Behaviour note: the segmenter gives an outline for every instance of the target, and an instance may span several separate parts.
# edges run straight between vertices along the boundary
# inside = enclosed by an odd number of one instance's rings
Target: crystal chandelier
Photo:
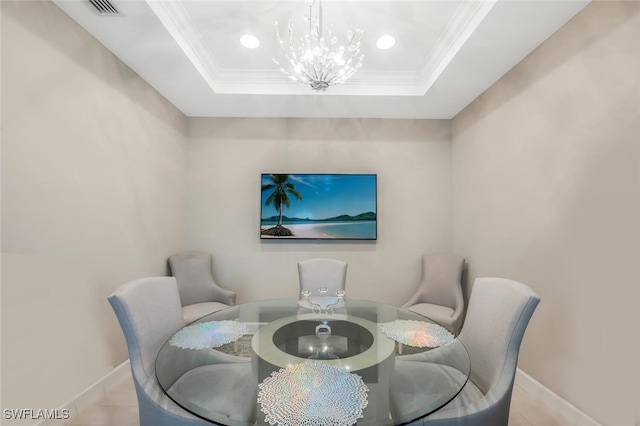
[[[313,18],[313,8],[317,0],[313,0],[308,17],[304,18],[309,21],[310,32],[301,38],[300,44],[296,49],[293,42],[293,23],[289,21],[289,42],[286,46],[279,34],[278,22],[275,23],[276,33],[281,49],[288,64],[282,65],[274,58],[273,60],[288,77],[294,81],[311,86],[314,91],[324,91],[330,86],[343,83],[355,73],[362,65],[364,55],[360,53],[360,42],[364,31],[359,27],[347,32],[347,45],[338,45],[338,39],[334,34],[334,24],[329,25],[327,35],[323,35],[322,20],[322,2],[318,0],[318,18]]]

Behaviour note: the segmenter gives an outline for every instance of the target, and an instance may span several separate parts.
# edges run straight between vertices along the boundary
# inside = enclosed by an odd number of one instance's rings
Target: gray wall
[[[523,281],[533,287],[542,300],[525,336],[519,366],[537,380],[604,425],[633,425],[638,419],[634,407],[638,406],[638,287],[640,192],[640,44],[640,2],[594,2],[456,117],[452,126],[453,140],[454,250],[470,259],[469,279],[479,276],[501,276]]]
[[[239,300],[298,295],[297,260],[321,256],[338,258],[349,262],[347,278],[349,295],[401,304],[408,299],[420,280],[420,254],[431,251],[449,251],[451,243],[451,150],[449,121],[428,120],[284,119],[189,119],[186,226],[186,246],[213,253],[217,283],[237,289]],[[260,173],[376,173],[378,184],[378,241],[354,243],[259,241]]]
[[[63,405],[127,358],[122,334],[106,298],[121,282],[142,276],[166,274],[166,257],[182,248],[183,238],[185,145],[187,120],[182,114],[50,2],[2,2],[2,302],[2,408],[55,408]]]

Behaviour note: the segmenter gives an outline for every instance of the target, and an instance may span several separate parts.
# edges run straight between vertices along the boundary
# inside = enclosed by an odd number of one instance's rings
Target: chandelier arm
[[[353,45],[354,43],[355,38],[358,37],[358,39],[356,42],[357,45],[359,43],[362,36],[361,32],[363,31],[359,30],[356,30],[351,38],[349,39],[348,40],[347,48]]]
[[[314,82],[314,81],[318,81],[318,79],[310,75],[306,72],[305,71],[301,71],[301,73],[306,79],[308,84],[310,84]]]
[[[290,20],[289,27],[289,32],[288,30],[289,36],[289,54],[285,53],[289,58],[295,60],[293,61],[297,61],[297,56],[292,42],[293,36],[293,26],[291,21]]]
[[[322,76],[322,80],[332,80],[332,78],[328,76],[330,76],[334,69],[335,65],[334,63],[330,63],[329,67],[328,68],[324,74]]]

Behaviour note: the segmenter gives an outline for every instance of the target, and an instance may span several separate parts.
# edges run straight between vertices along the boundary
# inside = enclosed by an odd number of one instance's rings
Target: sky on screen
[[[283,215],[290,217],[316,219],[321,219],[338,216],[343,214],[352,215],[368,212],[376,212],[376,175],[359,175],[293,174],[288,179],[302,195],[302,200],[298,200],[291,196],[291,208],[285,208]],[[265,202],[273,190],[262,191],[262,217],[266,218],[279,214],[273,205],[265,207]],[[268,174],[262,174],[262,185],[272,183]]]

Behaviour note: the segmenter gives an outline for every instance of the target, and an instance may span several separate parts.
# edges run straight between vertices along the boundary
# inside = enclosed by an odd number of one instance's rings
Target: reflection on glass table
[[[360,425],[395,425],[418,419],[438,410],[458,394],[467,381],[469,373],[469,357],[462,343],[432,321],[408,310],[389,305],[341,297],[339,306],[323,311],[305,308],[302,299],[269,300],[237,305],[204,317],[174,334],[161,348],[156,363],[156,374],[161,387],[175,402],[196,415],[219,424],[234,426],[257,424],[292,424],[299,423],[323,425],[339,424],[345,420]],[[413,406],[395,403],[407,395],[420,402]],[[409,377],[425,377],[418,388]]]

